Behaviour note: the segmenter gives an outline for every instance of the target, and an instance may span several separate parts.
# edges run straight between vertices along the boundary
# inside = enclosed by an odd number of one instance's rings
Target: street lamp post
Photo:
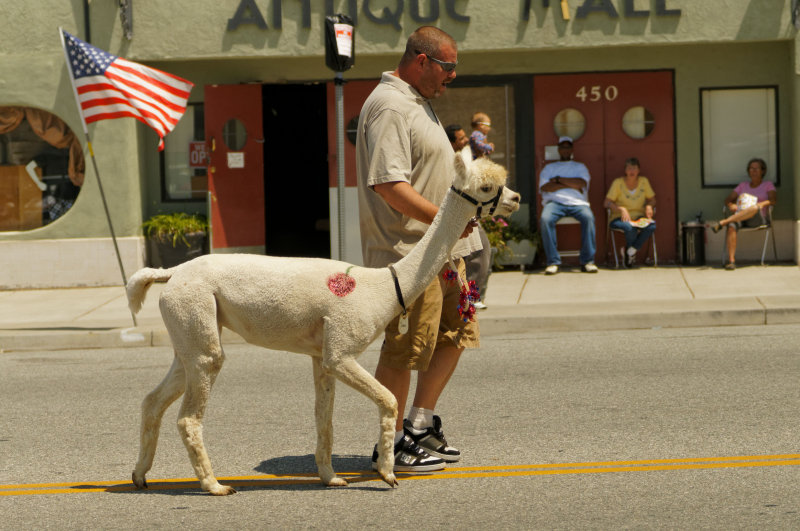
[[[345,260],[345,191],[344,134],[343,99],[343,87],[344,83],[343,72],[353,66],[355,53],[354,29],[351,17],[341,14],[326,16],[326,65],[336,72],[334,80],[335,86],[337,154],[337,197],[338,255],[338,260]]]

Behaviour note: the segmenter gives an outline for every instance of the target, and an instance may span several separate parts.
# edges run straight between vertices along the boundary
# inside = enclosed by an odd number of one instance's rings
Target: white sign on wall
[[[227,152],[227,164],[228,168],[235,169],[245,168],[244,152]]]

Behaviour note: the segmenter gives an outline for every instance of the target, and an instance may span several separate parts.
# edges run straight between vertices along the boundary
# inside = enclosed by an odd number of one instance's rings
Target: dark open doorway
[[[264,169],[266,251],[267,255],[330,258],[329,201],[326,89],[324,84],[304,85],[263,85]]]

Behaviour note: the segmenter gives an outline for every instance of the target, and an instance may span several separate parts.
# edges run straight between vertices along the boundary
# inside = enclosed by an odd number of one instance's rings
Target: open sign
[[[206,143],[203,141],[194,141],[189,143],[189,167],[194,168],[203,168],[207,166],[207,158]]]

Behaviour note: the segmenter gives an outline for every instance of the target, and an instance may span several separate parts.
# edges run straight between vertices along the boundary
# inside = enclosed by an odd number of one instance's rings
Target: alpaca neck
[[[427,287],[450,257],[453,247],[457,242],[464,230],[469,220],[475,213],[476,208],[466,200],[457,196],[451,189],[447,194],[436,216],[426,233],[409,254],[395,264],[399,283],[404,299],[407,305],[418,297]]]

